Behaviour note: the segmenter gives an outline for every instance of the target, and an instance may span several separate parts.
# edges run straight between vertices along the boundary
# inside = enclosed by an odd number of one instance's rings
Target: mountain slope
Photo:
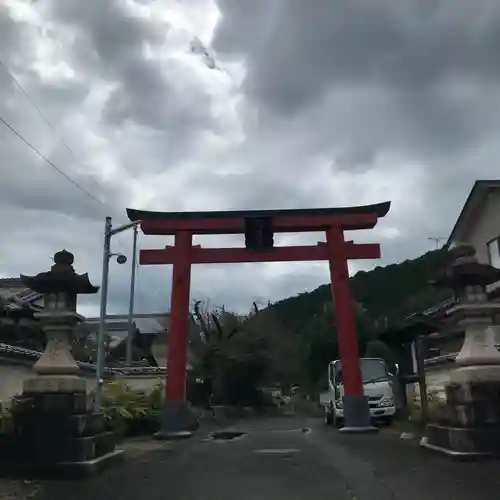
[[[394,323],[413,313],[427,308],[449,297],[450,291],[436,289],[429,284],[431,278],[450,262],[450,254],[445,250],[435,250],[427,253],[418,258],[383,267],[377,267],[370,271],[360,271],[350,279],[350,285],[353,298],[364,312],[374,329],[381,321],[385,323]],[[301,331],[315,315],[323,315],[330,310],[332,302],[330,284],[319,286],[315,291],[303,293],[277,302],[270,306],[275,312],[283,323],[288,328],[297,332]]]

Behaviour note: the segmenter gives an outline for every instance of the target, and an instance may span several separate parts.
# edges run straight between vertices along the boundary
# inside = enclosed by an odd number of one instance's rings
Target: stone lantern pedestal
[[[494,325],[494,317],[500,314],[500,304],[488,302],[485,289],[487,284],[500,280],[500,271],[488,265],[479,264],[474,257],[475,251],[469,247],[462,246],[455,250],[459,256],[451,268],[437,283],[454,287],[458,303],[448,311],[448,316],[464,329],[464,342],[461,350],[455,360],[455,366],[450,376],[450,381],[446,388],[446,405],[436,422],[427,427],[427,441],[422,444],[426,447],[460,459],[500,456],[500,354],[498,347],[500,340],[498,327]]]
[[[83,320],[82,316],[76,313],[76,296],[80,293],[95,293],[99,290],[90,284],[87,275],[77,275],[72,267],[73,255],[63,250],[54,256],[55,264],[49,272],[32,277],[21,276],[25,285],[34,290],[44,293],[44,311],[36,314],[47,337],[47,342],[45,350],[33,368],[34,376],[24,382],[22,398],[13,410],[14,426],[17,432],[11,439],[3,442],[4,451],[0,454],[10,462],[3,465],[47,475],[55,474],[58,478],[69,475],[80,476],[95,472],[123,457],[123,450],[115,450],[115,434],[106,431],[104,417],[101,413],[92,413],[86,389],[86,380],[80,377],[80,370],[71,353],[71,343],[75,326]],[[11,450],[5,450],[5,446],[10,444]]]

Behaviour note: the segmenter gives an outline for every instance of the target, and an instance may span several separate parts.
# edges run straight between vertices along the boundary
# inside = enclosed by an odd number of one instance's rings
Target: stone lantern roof
[[[453,262],[431,283],[437,287],[446,287],[451,288],[456,291],[469,287],[481,286],[483,289],[490,284],[500,280],[500,269],[488,264],[480,263],[475,256],[476,251],[473,246],[465,244],[460,244],[449,251],[455,256]]]
[[[40,273],[35,276],[29,276],[21,275],[20,277],[23,284],[30,289],[40,293],[53,293],[64,292],[74,294],[94,294],[98,292],[99,288],[91,284],[87,273],[79,275],[75,271],[73,267],[74,259],[74,255],[66,250],[63,250],[56,253],[53,259],[55,264],[52,266],[50,271]]]

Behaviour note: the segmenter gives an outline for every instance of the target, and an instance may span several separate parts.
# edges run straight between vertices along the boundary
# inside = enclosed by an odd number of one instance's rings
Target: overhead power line
[[[47,164],[88,197],[104,207],[108,207],[114,212],[114,208],[107,203],[95,196],[60,168],[44,155],[17,130],[2,117],[0,115],[0,122],[14,134]],[[17,87],[57,138],[57,139],[73,157],[75,163],[87,169],[88,167],[80,163],[75,153],[64,140],[57,136],[55,127],[46,117],[18,80],[4,63],[0,59],[0,65],[9,76]],[[160,294],[158,287],[153,283],[153,288]],[[141,295],[139,289],[136,291]],[[119,238],[120,234],[115,237]],[[117,242],[120,243],[119,239]]]
[[[0,122],[13,133],[22,141],[34,152],[50,166],[54,169],[67,180],[80,190],[87,196],[93,200],[99,203],[105,205],[102,201],[93,195],[76,181],[73,179],[44,155],[34,146],[26,139],[12,126],[2,117],[0,115]]]

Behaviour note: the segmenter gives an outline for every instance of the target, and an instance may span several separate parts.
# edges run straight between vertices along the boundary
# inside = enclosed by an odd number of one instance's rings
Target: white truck
[[[360,358],[360,364],[364,393],[368,400],[370,412],[373,421],[382,421],[388,424],[391,423],[396,413],[396,396],[392,380],[396,374],[390,373],[384,360],[377,358]],[[342,427],[344,414],[343,405],[344,386],[343,385],[341,361],[336,359],[328,365],[328,392],[321,397],[321,402],[324,407],[325,424],[330,425],[334,424],[338,428]]]

